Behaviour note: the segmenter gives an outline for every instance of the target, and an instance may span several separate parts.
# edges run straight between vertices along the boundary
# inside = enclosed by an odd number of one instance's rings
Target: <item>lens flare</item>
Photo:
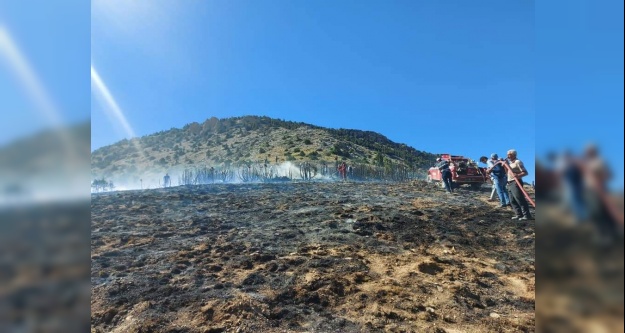
[[[106,85],[92,64],[91,66],[91,79],[92,83],[95,87],[95,91],[102,99],[106,105],[104,109],[107,114],[116,120],[123,129],[127,137],[129,137],[136,150],[138,151],[143,158],[145,158],[144,153],[138,141],[139,140],[131,140],[137,136],[127,120],[122,110],[119,106]]]
[[[65,127],[62,117],[35,71],[5,27],[0,26],[0,58],[14,74],[17,80],[29,97],[30,102],[34,103],[34,111],[39,113],[48,128],[40,133],[49,133],[50,137],[44,141],[37,141],[37,136],[16,139],[28,143],[25,147],[18,151],[7,149],[5,158],[24,161],[19,167],[9,164],[0,169],[0,187],[2,191],[0,195],[0,205],[7,205],[38,202],[50,202],[64,200],[85,199],[84,183],[83,174],[84,159],[80,157],[81,151],[69,128]]]
[[[60,127],[62,124],[62,119],[37,76],[27,61],[25,56],[22,54],[6,29],[0,26],[0,54],[5,56],[9,66],[15,73],[19,79],[20,83],[24,85],[26,90],[37,105],[37,110],[39,110],[46,119],[49,124],[55,127]]]

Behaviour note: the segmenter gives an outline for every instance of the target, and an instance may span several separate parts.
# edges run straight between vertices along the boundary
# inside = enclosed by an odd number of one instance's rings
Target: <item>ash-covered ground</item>
[[[533,332],[535,324],[534,221],[511,221],[512,211],[487,200],[491,188],[478,191],[459,189],[452,196],[433,184],[418,181],[399,184],[369,183],[308,183],[213,185],[93,194],[91,235],[92,332],[453,332]]]

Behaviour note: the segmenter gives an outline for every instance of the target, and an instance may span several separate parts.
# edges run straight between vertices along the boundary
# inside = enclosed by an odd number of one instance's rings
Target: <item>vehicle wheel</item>
[[[432,179],[431,175],[427,175],[426,180],[426,182],[431,183],[432,183]]]
[[[441,188],[446,189],[445,182],[441,180],[440,184]],[[452,185],[453,187],[453,182]]]

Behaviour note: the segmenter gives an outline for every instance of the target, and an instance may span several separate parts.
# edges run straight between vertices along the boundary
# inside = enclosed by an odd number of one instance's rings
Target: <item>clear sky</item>
[[[623,0],[572,0],[563,5],[559,2],[536,2],[536,60],[536,106],[537,155],[543,158],[548,151],[558,151],[567,148],[578,154],[587,143],[592,142],[598,145],[613,171],[615,178],[611,184],[614,189],[623,189],[623,98],[624,62]]]
[[[29,135],[51,126],[88,121],[90,116],[90,102],[91,96],[88,72],[90,37],[90,5],[87,1],[79,0],[46,1],[34,0],[0,0],[0,146],[22,137]]]

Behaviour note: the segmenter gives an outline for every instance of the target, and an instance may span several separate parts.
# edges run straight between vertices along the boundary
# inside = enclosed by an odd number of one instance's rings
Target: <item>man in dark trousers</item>
[[[534,219],[531,214],[529,209],[529,205],[522,190],[517,181],[522,185],[523,184],[522,177],[527,176],[528,173],[522,161],[517,158],[517,150],[512,149],[507,152],[507,188],[511,205],[516,215],[511,218],[521,221]]]
[[[450,169],[449,162],[440,158],[437,158],[437,162],[436,167],[438,168],[441,173],[441,177],[446,189],[449,193],[453,192],[452,178],[452,174]]]

